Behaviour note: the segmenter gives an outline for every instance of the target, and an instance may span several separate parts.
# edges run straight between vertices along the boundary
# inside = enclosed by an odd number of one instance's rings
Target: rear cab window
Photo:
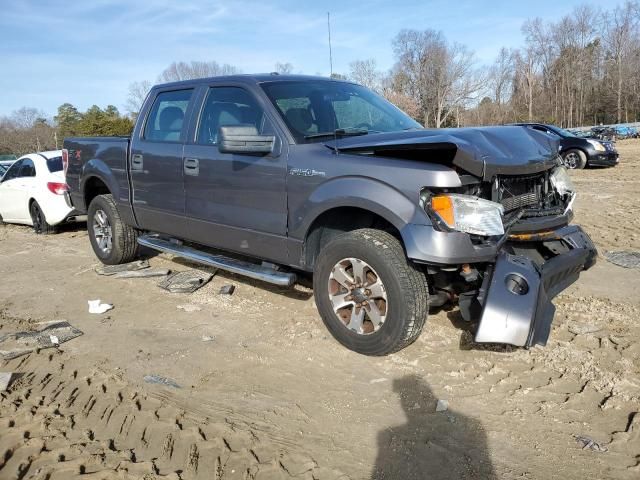
[[[184,89],[164,92],[158,94],[148,115],[144,130],[143,138],[146,140],[165,142],[178,142],[182,137],[183,131],[186,124],[186,118],[187,108],[193,93],[193,89]]]

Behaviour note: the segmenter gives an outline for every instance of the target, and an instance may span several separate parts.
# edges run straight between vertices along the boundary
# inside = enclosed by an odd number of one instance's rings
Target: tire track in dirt
[[[224,420],[198,417],[129,385],[115,375],[96,370],[75,369],[65,353],[45,351],[5,362],[3,369],[21,372],[8,390],[0,395],[0,476],[4,479],[29,479],[64,480],[82,477],[86,479],[157,479],[273,479],[300,478],[312,480],[347,478],[339,472],[319,467],[313,459],[303,453],[288,451],[251,430],[245,430]]]

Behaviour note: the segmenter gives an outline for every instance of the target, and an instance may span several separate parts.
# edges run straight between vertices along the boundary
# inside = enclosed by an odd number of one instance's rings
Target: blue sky
[[[68,101],[83,110],[95,103],[103,107],[112,103],[123,111],[130,82],[148,79],[153,82],[161,71],[173,61],[209,60],[236,65],[245,73],[272,71],[276,62],[293,64],[295,72],[326,75],[329,71],[326,12],[331,11],[334,72],[348,72],[348,63],[356,59],[375,58],[380,69],[389,69],[393,64],[391,40],[401,28],[442,30],[448,39],[464,43],[476,53],[478,64],[489,63],[501,46],[516,47],[522,44],[521,25],[528,18],[538,16],[551,20],[559,18],[584,1],[565,0],[509,1],[505,0],[481,1],[464,0],[446,1],[328,1],[280,0],[276,1],[244,0],[201,1],[195,0],[93,0],[77,1],[45,0],[2,0],[0,21],[0,116],[23,106],[34,107],[54,115],[58,105]],[[598,6],[609,8],[619,2],[599,0]]]

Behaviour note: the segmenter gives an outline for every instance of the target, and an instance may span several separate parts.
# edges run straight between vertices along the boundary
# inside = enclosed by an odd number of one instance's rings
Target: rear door
[[[186,202],[186,214],[189,220],[189,236],[197,242],[239,252],[250,252],[252,256],[285,261],[287,254],[284,240],[287,230],[287,208],[285,183],[287,170],[286,147],[283,138],[258,97],[246,87],[241,85],[211,85],[205,92],[198,123],[192,128],[184,150],[184,170]],[[261,134],[275,135],[276,140],[273,152],[269,154],[241,154],[221,153],[218,147],[219,127],[228,125],[254,125]]]
[[[0,214],[5,221],[16,221],[19,215],[18,212],[18,196],[20,195],[18,187],[19,179],[18,177],[23,160],[19,160],[11,165],[11,166],[2,179],[0,186]]]
[[[136,132],[132,141],[129,159],[132,185],[132,202],[138,225],[143,229],[180,236],[184,232],[185,222],[185,203],[182,159],[184,138],[188,127],[188,120],[191,116],[194,88],[184,88],[167,91],[158,91],[146,116],[143,126]]]

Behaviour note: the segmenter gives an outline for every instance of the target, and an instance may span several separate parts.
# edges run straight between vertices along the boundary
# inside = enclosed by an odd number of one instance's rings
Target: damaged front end
[[[444,267],[431,269],[435,304],[457,298],[462,316],[465,320],[479,322],[474,340],[479,343],[499,343],[525,347],[546,345],[555,311],[552,299],[578,279],[580,272],[589,268],[595,263],[597,251],[589,237],[579,226],[570,225],[575,191],[563,166],[541,172],[519,176],[496,176],[491,183],[470,179],[456,193],[427,191],[423,195],[424,208],[432,217],[435,228],[450,229],[453,219],[447,220],[447,211],[439,209],[443,197],[462,196],[481,199],[485,204],[475,210],[478,214],[474,221],[482,224],[486,235],[474,235],[473,231],[467,230],[475,244],[494,245],[495,258],[486,262],[465,264],[453,271]],[[500,211],[502,223],[499,237],[489,204]],[[457,224],[455,230],[462,230]]]
[[[477,343],[502,343],[525,347],[536,345],[546,345],[556,307],[550,302],[555,296],[577,280],[581,271],[588,269],[595,263],[597,252],[592,242],[579,226],[570,225],[546,234],[544,239],[537,242],[526,241],[521,243],[540,243],[536,245],[529,245],[525,248],[515,245],[506,245],[499,253],[495,264],[488,267],[476,299],[481,308],[481,315],[475,338]],[[539,258],[543,258],[539,251],[544,249],[558,252],[541,263]]]

